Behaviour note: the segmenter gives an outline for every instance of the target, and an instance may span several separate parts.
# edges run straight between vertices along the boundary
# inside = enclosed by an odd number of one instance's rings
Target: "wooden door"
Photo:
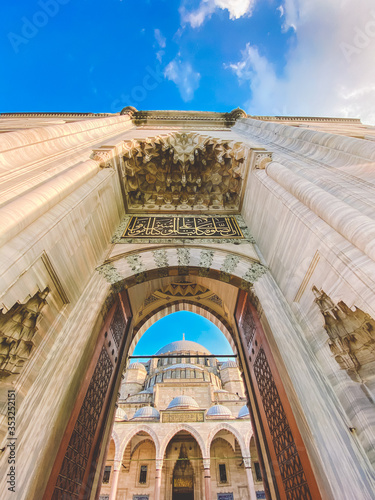
[[[270,463],[280,500],[317,500],[321,498],[306,450],[300,434],[271,351],[255,308],[250,301],[248,294],[241,290],[238,298],[235,316],[241,342],[246,352],[246,360],[251,380],[251,390],[256,403],[256,408],[251,408],[251,414],[257,412],[261,426],[252,419],[253,428],[255,433],[263,433]]]
[[[131,312],[127,292],[122,292],[117,297],[98,336],[93,357],[86,374],[82,381],[81,388],[64,434],[44,496],[42,500],[64,500],[68,498],[72,500],[82,500],[90,497],[93,480],[98,466],[97,461],[103,441],[103,435],[117,378],[121,376],[119,369],[131,318]]]

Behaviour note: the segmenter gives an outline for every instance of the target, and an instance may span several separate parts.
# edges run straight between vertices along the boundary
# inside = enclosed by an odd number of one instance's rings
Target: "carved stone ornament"
[[[255,154],[254,168],[257,169],[265,169],[268,163],[272,162],[272,153],[270,152],[260,152]]]
[[[312,289],[315,296],[315,301],[319,308],[324,318],[325,323],[324,326],[329,338],[328,343],[331,351],[336,361],[343,370],[344,368],[354,380],[358,380],[358,371],[366,364],[375,361],[375,322],[373,318],[356,307],[354,311],[341,301],[336,305],[331,299],[323,290],[319,290],[314,286]]]
[[[160,305],[155,302],[160,302],[160,304],[167,303],[182,299],[190,300],[195,299],[201,304],[207,303],[209,301],[223,308],[223,301],[215,293],[204,286],[200,284],[183,280],[170,283],[166,287],[155,290],[152,294],[147,297],[138,311],[139,318],[143,315],[148,306],[152,305],[157,308]]]
[[[33,340],[36,330],[36,324],[40,313],[43,307],[46,303],[46,298],[49,292],[49,288],[45,288],[42,292],[39,291],[24,304],[17,303],[8,311],[4,314],[0,313],[0,380],[20,373],[25,363],[30,356],[35,344]]]
[[[248,150],[241,142],[226,141],[190,132],[188,133],[176,133],[139,140],[133,140],[124,144],[122,173],[128,209],[135,211],[140,208],[152,210],[171,210],[175,209],[186,210],[239,210],[245,170],[245,160]]]
[[[110,168],[113,166],[112,163],[113,156],[111,151],[107,150],[94,150],[93,152],[92,159],[99,162],[103,168]]]

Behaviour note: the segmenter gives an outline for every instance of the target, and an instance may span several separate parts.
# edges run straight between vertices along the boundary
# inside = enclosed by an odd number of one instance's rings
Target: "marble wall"
[[[209,123],[202,124],[205,133],[222,140],[242,141],[250,151],[264,152],[262,161],[251,152],[241,215],[252,236],[239,246],[229,242],[188,242],[169,243],[111,242],[126,213],[118,173],[120,152],[124,140],[139,139],[172,131],[170,122],[137,129],[127,114],[70,119],[63,123],[39,122],[40,128],[21,127],[20,122],[2,122],[2,129],[14,130],[0,135],[1,228],[0,232],[1,304],[3,314],[48,288],[48,293],[34,332],[29,356],[20,373],[2,380],[0,392],[0,431],[2,438],[6,436],[6,396],[9,388],[16,390],[18,446],[17,450],[17,487],[20,500],[41,498],[71,408],[90,359],[111,285],[140,273],[168,268],[211,267],[224,282],[232,275],[255,292],[260,302],[261,317],[315,471],[321,478],[322,497],[332,499],[373,498],[374,474],[370,464],[375,461],[374,372],[371,362],[360,370],[356,379],[338,364],[329,347],[329,340],[321,310],[316,302],[313,287],[326,293],[335,305],[342,302],[375,318],[374,210],[375,148],[371,132],[356,124],[299,122],[285,124],[261,119],[243,118],[231,129],[209,130]],[[1,488],[10,499],[6,486],[7,454],[0,454]],[[167,260],[158,260],[153,251],[164,250]],[[199,125],[189,124],[190,129],[199,132]]]

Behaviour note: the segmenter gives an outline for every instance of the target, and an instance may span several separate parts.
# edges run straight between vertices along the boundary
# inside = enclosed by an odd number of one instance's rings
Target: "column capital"
[[[162,469],[163,465],[163,458],[159,459],[156,459],[156,469],[159,470],[157,469]]]
[[[243,460],[245,468],[251,468],[251,457],[243,457]]]
[[[203,465],[204,469],[209,469],[210,467],[210,458],[203,458]]]
[[[119,471],[121,469],[121,465],[122,461],[120,460],[114,460],[114,464],[113,469],[115,471]]]

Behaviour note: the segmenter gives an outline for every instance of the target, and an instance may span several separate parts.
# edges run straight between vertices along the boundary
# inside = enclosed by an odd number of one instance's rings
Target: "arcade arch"
[[[243,435],[233,426],[225,422],[223,422],[218,424],[211,430],[207,438],[206,449],[208,456],[210,452],[211,446],[213,441],[220,432],[225,431],[231,433],[237,441],[241,449],[242,457],[250,457],[249,449],[249,445],[252,434],[251,427],[249,423],[250,429]],[[241,429],[242,433],[245,429]]]
[[[134,426],[122,439],[120,446],[119,456],[123,456],[124,451],[130,442],[137,434],[142,433],[146,434],[154,443],[155,447],[156,458],[161,458],[161,450],[159,438],[155,432],[152,428],[153,427],[143,424],[134,425]]]

